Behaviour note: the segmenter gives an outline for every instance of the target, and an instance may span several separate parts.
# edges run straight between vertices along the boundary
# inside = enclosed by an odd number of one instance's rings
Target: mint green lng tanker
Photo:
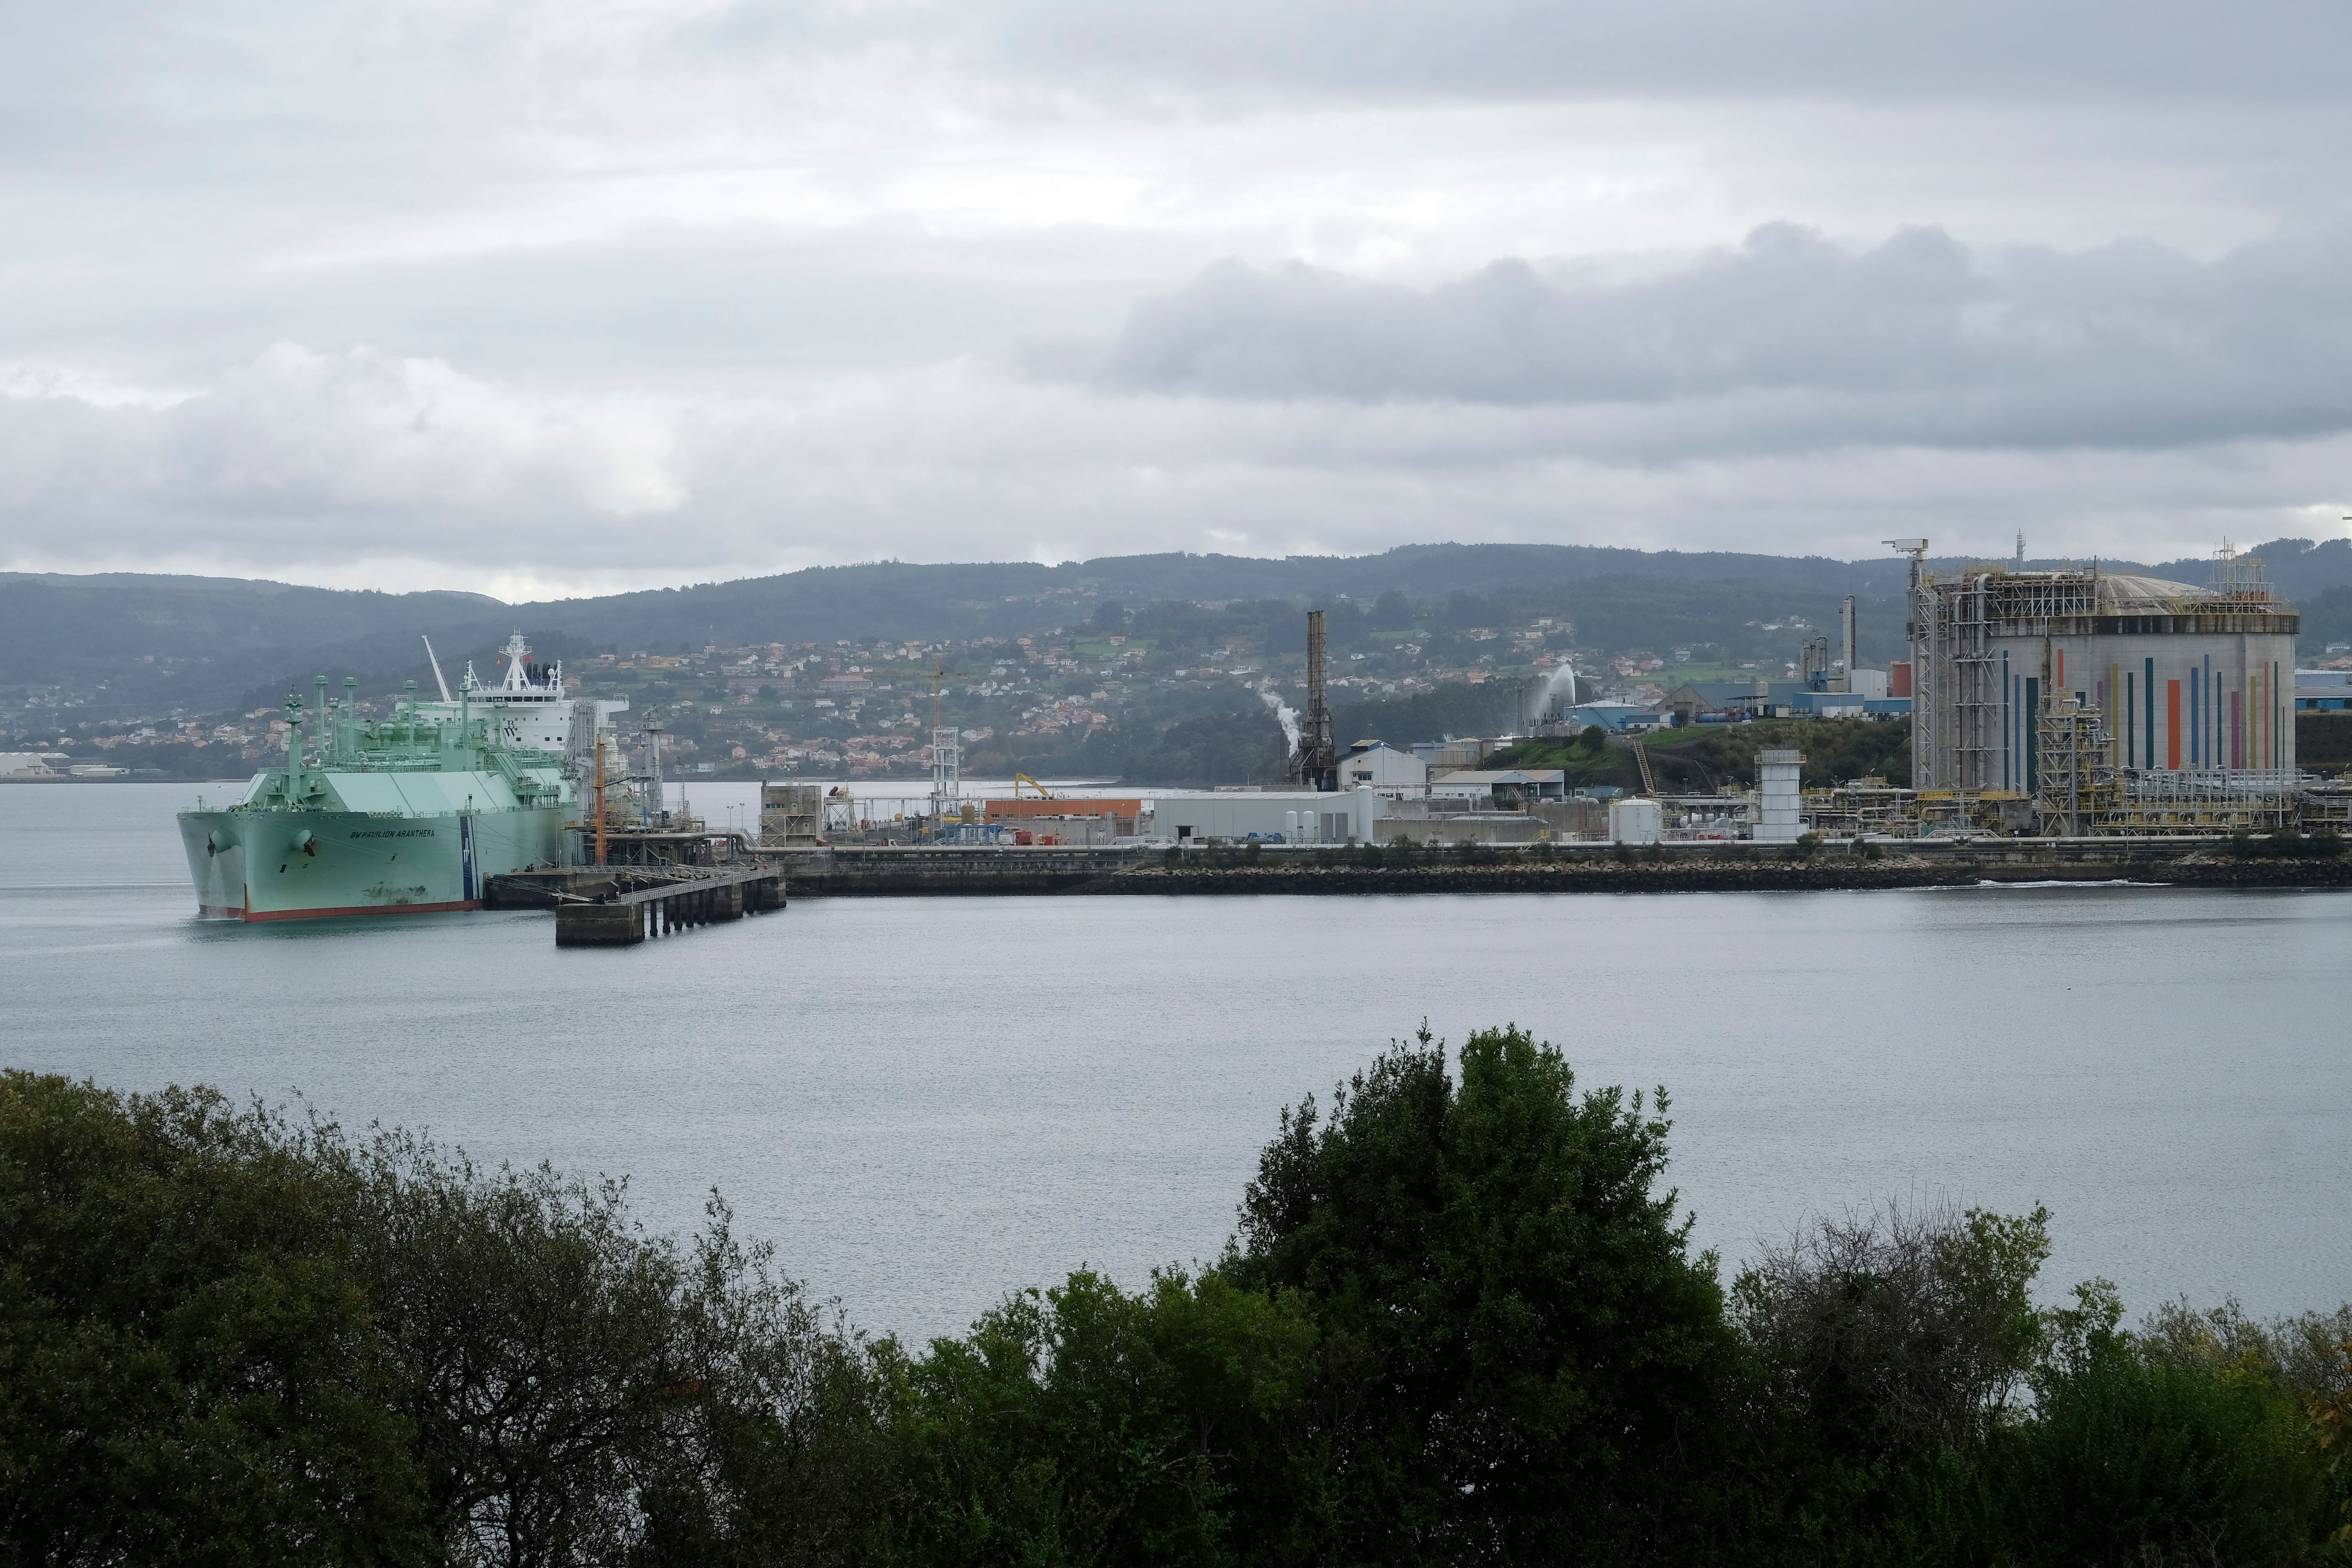
[[[345,701],[331,705],[320,679],[316,744],[307,749],[301,700],[289,698],[289,740],[287,765],[259,772],[233,806],[182,812],[179,821],[202,915],[244,921],[478,909],[486,879],[509,871],[565,863],[568,822],[577,820],[577,793],[563,756],[573,710],[623,706],[565,703],[560,671],[544,676],[527,662],[520,636],[507,646],[511,664],[502,688],[478,689],[468,668],[457,701],[420,702],[411,694],[386,721],[357,719],[347,681]]]

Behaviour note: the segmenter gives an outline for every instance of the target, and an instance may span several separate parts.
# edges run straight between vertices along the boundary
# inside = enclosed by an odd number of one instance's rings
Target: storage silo
[[[2032,795],[2040,787],[2042,721],[2061,710],[2095,713],[2106,762],[2122,778],[2188,773],[2286,784],[2295,767],[2293,700],[2294,655],[2300,617],[2262,582],[2260,560],[2221,552],[2208,586],[2090,568],[2024,572],[1996,565],[1937,575],[1915,564],[1923,542],[1904,542],[1916,549],[1910,627],[1914,686],[1914,788]]]
[[[1758,810],[1752,831],[1753,841],[1760,843],[1794,843],[1802,834],[1801,775],[1803,754],[1796,750],[1768,749],[1758,752]]]

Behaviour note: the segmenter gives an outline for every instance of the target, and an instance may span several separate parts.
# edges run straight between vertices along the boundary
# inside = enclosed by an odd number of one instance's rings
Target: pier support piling
[[[558,946],[632,945],[699,926],[738,920],[749,913],[783,908],[787,900],[781,872],[772,867],[753,865],[727,868],[632,889],[625,883],[604,882],[601,894],[554,892]]]

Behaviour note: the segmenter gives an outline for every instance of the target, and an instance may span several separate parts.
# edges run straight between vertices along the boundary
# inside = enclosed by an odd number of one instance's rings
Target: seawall
[[[1025,859],[1018,852],[853,849],[802,858],[786,873],[794,898],[1005,895],[1378,895],[1498,892],[1592,893],[1862,889],[1973,885],[1979,882],[2126,881],[2202,887],[2352,887],[2352,859],[2242,858],[2213,841],[2007,840],[1899,853],[1885,846],[1875,860],[1827,847],[1801,860],[1779,848],[1726,852],[1713,846],[1665,846],[1654,859],[1639,849],[1621,858],[1604,847],[1574,847],[1548,862],[1511,854],[1468,861],[1450,853],[1383,854],[1370,865],[1354,850],[1262,855],[1255,863],[1240,854],[1188,852],[1171,864],[1165,853],[1097,850]]]

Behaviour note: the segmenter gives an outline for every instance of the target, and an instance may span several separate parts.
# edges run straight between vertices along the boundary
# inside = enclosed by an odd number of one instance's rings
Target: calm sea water
[[[1003,1292],[1091,1262],[1132,1285],[1154,1265],[1213,1257],[1280,1106],[1328,1087],[1425,1017],[1444,1036],[1513,1020],[1564,1046],[1586,1082],[1670,1087],[1678,1183],[1704,1242],[1734,1259],[1807,1217],[1895,1196],[2053,1210],[2057,1250],[2044,1281],[2110,1276],[2137,1310],[2175,1293],[2272,1313],[2352,1298],[2352,1033],[2344,1021],[2352,895],[2106,888],[1673,896],[807,900],[780,913],[620,952],[556,952],[546,915],[480,914],[251,927],[196,922],[172,817],[194,785],[0,786],[0,1061],[133,1089],[198,1081],[283,1101],[297,1093],[344,1121],[419,1126],[482,1157],[629,1176],[642,1216],[663,1228],[691,1226],[714,1184],[793,1271],[872,1330],[951,1331]]]

